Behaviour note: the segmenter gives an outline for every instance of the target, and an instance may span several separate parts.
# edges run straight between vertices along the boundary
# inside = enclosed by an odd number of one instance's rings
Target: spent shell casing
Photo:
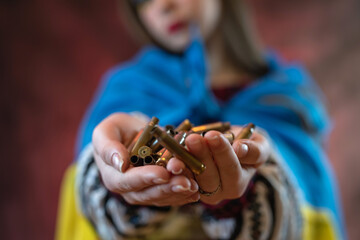
[[[203,137],[205,137],[205,136],[207,132],[208,131],[204,131],[204,132],[197,133]]]
[[[223,136],[232,144],[234,140],[234,138],[235,138],[233,133],[229,131],[228,131],[224,133],[223,132]],[[203,132],[199,133],[202,137],[206,137],[205,136],[207,132]]]
[[[155,138],[155,140],[151,143],[150,148],[151,148],[153,152],[157,152],[161,150],[162,146],[159,141]],[[175,132],[173,128],[167,128],[166,133],[169,135],[173,137],[175,136]],[[170,126],[169,124],[168,126]]]
[[[176,135],[174,139],[175,139],[180,145],[185,146],[185,140],[188,135],[189,137],[189,132],[182,131],[180,132]]]
[[[171,152],[168,150],[166,150],[156,161],[156,165],[166,167],[166,166],[168,162],[171,158],[173,156]]]
[[[154,127],[151,132],[160,142],[163,146],[164,147],[171,151],[173,155],[183,161],[189,168],[193,173],[197,174],[201,174],[205,169],[205,165],[198,160],[182,146],[178,143],[171,137],[168,134],[157,127]]]
[[[175,132],[188,131],[193,127],[192,123],[187,119],[185,119],[182,123],[175,128]]]
[[[130,153],[133,148],[136,142],[137,142],[143,131],[143,129],[141,129],[135,136],[132,140],[130,144],[129,144],[127,148]]]
[[[165,126],[165,130],[166,132],[170,131],[175,132],[175,129],[173,125],[167,125]]]
[[[164,157],[165,159],[166,157],[166,156],[165,154],[164,156],[165,152],[169,151],[165,148],[162,148],[161,150],[156,153],[157,157],[157,159],[155,163],[156,165],[166,167],[167,162],[163,160],[160,159]],[[171,158],[170,156],[169,160]]]
[[[130,155],[137,155],[140,147],[141,147],[148,144],[147,143],[151,140],[152,136],[150,132],[156,125],[159,121],[159,119],[155,117],[153,117],[150,121],[144,128],[141,134],[131,150]]]
[[[143,159],[136,155],[132,155],[130,158],[130,164],[136,167],[137,166],[142,166],[143,164]]]
[[[195,133],[208,132],[208,131],[215,130],[220,132],[224,132],[229,130],[230,128],[231,127],[229,122],[214,122],[216,123],[212,123],[198,126],[194,127],[191,128],[191,132]]]
[[[173,155],[170,150],[163,148],[165,149],[162,153],[160,157],[157,159],[156,164],[157,165],[161,166],[166,167],[166,166],[168,162],[171,158]],[[185,145],[185,139],[187,135],[187,132],[181,131],[181,132],[177,134],[174,138],[174,140],[178,143],[183,146]]]
[[[141,146],[138,151],[138,156],[142,158],[144,158],[151,155],[152,153],[152,149],[150,147],[146,146]]]
[[[244,139],[249,139],[252,135],[255,129],[255,125],[252,123],[250,123],[246,125],[235,138],[235,140]]]
[[[153,156],[149,155],[151,156],[146,156],[144,159],[144,165],[154,165],[155,164],[155,160]]]
[[[233,133],[229,131],[224,133],[223,132],[223,136],[230,142],[231,145],[233,143],[234,139],[235,138]]]

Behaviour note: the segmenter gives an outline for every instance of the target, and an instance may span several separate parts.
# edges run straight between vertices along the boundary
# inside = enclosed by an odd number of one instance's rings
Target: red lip
[[[176,22],[172,24],[168,27],[168,32],[170,33],[174,33],[186,27],[187,24],[184,22],[178,21],[180,22]]]

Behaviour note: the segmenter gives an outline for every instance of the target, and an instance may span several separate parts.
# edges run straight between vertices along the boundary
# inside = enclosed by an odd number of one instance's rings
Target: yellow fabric
[[[76,207],[75,196],[75,181],[76,165],[74,164],[68,168],[65,174],[62,184],[60,195],[60,199],[58,212],[58,216],[55,235],[55,240],[93,240],[97,239],[96,234],[93,229],[89,222],[79,213]]]
[[[314,208],[310,206],[302,207],[302,214],[304,218],[304,222],[303,237],[304,240],[333,240],[338,239],[336,232],[332,223],[330,214],[327,213],[326,210],[322,211]]]

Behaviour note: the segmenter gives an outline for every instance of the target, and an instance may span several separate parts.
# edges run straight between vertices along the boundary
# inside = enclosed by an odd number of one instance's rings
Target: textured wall
[[[0,229],[3,239],[49,239],[53,237],[61,177],[65,169],[73,159],[74,146],[77,129],[81,119],[102,74],[111,66],[130,57],[136,50],[136,46],[127,35],[118,18],[115,1],[85,0],[46,1],[42,0],[25,1],[19,0],[5,0],[0,3],[0,81],[1,129],[0,192]],[[334,130],[329,143],[329,153],[339,179],[350,239],[360,239],[360,232],[356,227],[357,203],[360,199],[359,176],[356,171],[359,167],[358,154],[359,130],[354,128],[360,119],[360,110],[355,104],[360,102],[359,83],[360,70],[358,66],[360,61],[359,4],[356,0],[334,1],[323,1],[248,0],[255,8],[256,18],[260,33],[266,44],[279,50],[289,59],[300,59],[308,66],[323,88],[329,100],[330,113],[334,118]]]

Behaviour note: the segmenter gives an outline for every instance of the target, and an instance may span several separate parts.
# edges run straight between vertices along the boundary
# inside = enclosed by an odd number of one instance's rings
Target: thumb
[[[94,153],[99,156],[101,160],[105,162],[105,164],[109,165],[121,172],[125,172],[129,166],[129,155],[128,151],[125,146],[121,142],[121,137],[119,131],[115,131],[111,128],[105,124],[99,124],[95,129],[93,133],[92,141],[94,148]]]
[[[261,165],[266,159],[266,155],[262,150],[262,145],[258,142],[246,139],[243,139],[236,141],[233,143],[233,147],[235,152],[239,159],[241,164],[248,165],[255,167],[257,167]]]
[[[109,141],[106,145],[101,151],[101,152],[97,153],[100,157],[106,164],[111,166],[115,168],[117,170],[123,173],[124,172],[128,169],[129,165],[129,155],[128,151],[125,147],[124,145],[119,142],[113,141]]]

